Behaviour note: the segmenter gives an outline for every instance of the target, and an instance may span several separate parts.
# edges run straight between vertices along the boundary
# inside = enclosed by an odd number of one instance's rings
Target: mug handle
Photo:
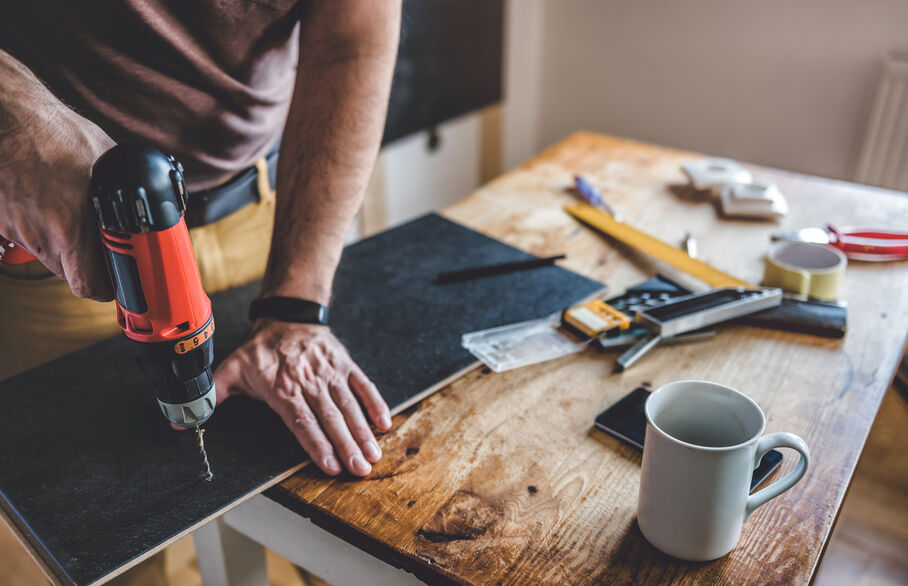
[[[745,520],[760,506],[783,493],[795,485],[805,474],[810,462],[810,456],[808,447],[805,441],[797,435],[785,432],[777,432],[762,437],[757,444],[755,457],[754,468],[758,466],[765,453],[774,448],[790,448],[796,450],[800,455],[796,468],[781,479],[753,494],[748,497],[745,510]]]

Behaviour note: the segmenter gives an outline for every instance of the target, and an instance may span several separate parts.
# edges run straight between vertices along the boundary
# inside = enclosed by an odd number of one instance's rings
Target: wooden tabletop
[[[905,344],[908,327],[908,263],[850,263],[841,295],[849,304],[849,332],[843,341],[741,326],[725,328],[709,342],[656,349],[623,374],[611,374],[614,357],[593,351],[501,374],[479,368],[394,419],[394,429],[379,440],[385,455],[367,480],[329,479],[310,466],[275,489],[298,511],[356,545],[427,580],[478,583],[804,583],[811,579],[828,539],[868,433]],[[625,221],[670,243],[679,243],[687,230],[697,238],[702,260],[746,280],[759,283],[770,232],[824,224],[908,227],[908,198],[905,194],[748,165],[758,179],[774,180],[790,201],[792,213],[780,223],[720,219],[713,206],[686,190],[679,165],[701,155],[589,133],[576,133],[445,211],[449,218],[541,256],[566,252],[564,266],[607,283],[615,292],[651,276],[656,269],[642,257],[626,253],[575,222],[560,208],[573,200],[564,192],[577,172],[590,178]],[[767,431],[789,431],[804,437],[812,450],[812,465],[802,483],[757,511],[746,523],[740,543],[729,555],[711,563],[686,563],[660,554],[643,539],[635,521],[641,453],[593,429],[594,416],[640,384],[657,386],[677,379],[710,379],[740,389],[757,401],[768,417]],[[792,468],[795,458],[786,453],[786,462],[774,478]]]

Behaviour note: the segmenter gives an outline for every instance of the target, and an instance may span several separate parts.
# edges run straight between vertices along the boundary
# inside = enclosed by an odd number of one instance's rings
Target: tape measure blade
[[[691,258],[685,252],[615,219],[603,211],[584,203],[573,203],[564,208],[570,215],[601,232],[662,261],[714,287],[739,287],[756,288],[752,284],[729,275],[697,259]]]

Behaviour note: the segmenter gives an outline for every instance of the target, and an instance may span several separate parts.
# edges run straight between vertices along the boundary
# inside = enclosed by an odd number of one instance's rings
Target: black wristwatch
[[[251,304],[249,310],[249,318],[253,321],[260,318],[268,318],[286,322],[323,325],[328,325],[329,308],[316,302],[303,299],[288,297],[268,297],[254,300]]]

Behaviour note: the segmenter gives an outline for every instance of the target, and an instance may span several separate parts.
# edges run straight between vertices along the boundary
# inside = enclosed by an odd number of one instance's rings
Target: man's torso
[[[0,46],[29,67],[56,96],[107,132],[115,141],[142,140],[178,157],[185,165],[191,190],[208,187],[247,167],[271,148],[282,130],[295,82],[299,20],[304,6],[296,0],[88,0],[80,2],[30,1],[8,3],[0,20]]]

